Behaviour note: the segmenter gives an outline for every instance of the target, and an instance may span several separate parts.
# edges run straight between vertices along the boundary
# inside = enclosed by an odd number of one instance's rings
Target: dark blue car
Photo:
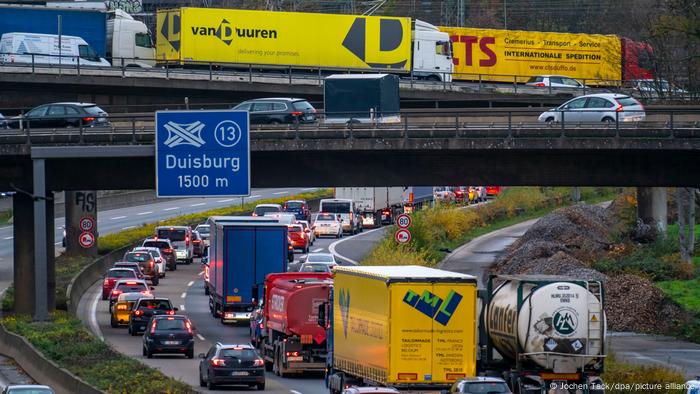
[[[287,212],[295,214],[297,220],[303,220],[310,221],[310,212],[306,200],[288,200],[283,206],[283,212]]]

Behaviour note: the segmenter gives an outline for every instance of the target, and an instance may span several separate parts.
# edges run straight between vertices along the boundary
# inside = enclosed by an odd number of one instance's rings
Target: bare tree
[[[679,239],[681,261],[687,263],[692,263],[692,258],[694,253],[695,233],[694,235],[695,217],[695,200],[696,190],[692,188],[686,188],[680,187],[676,189],[676,200],[678,213]]]

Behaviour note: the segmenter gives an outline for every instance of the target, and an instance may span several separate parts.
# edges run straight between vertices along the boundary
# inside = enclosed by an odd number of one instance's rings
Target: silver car
[[[542,75],[540,76],[534,76],[529,79],[526,83],[527,86],[541,87],[564,88],[581,89],[588,88],[575,79],[569,77],[558,75]]]
[[[616,121],[625,122],[643,121],[646,118],[644,108],[640,102],[633,98],[627,95],[611,93],[604,93],[581,96],[570,100],[556,108],[551,109],[543,113],[539,116],[538,121],[549,124],[561,122],[563,117],[563,123],[600,123],[615,124]]]

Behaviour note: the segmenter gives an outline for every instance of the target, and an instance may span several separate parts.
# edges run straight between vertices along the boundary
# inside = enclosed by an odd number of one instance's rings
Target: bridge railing
[[[290,123],[282,124],[274,122],[251,124],[250,129],[252,139],[399,138],[554,138],[604,137],[627,138],[700,138],[700,108],[686,108],[682,109],[605,111],[591,110],[578,112],[557,110],[544,111],[529,109],[489,110],[468,109],[451,112],[421,111],[379,112],[364,111],[326,113],[321,111],[294,118]],[[88,144],[105,143],[152,144],[154,140],[155,114],[113,114],[96,119],[71,116],[55,116],[39,118],[23,115],[0,120],[0,144]],[[579,115],[585,112],[586,117],[594,115],[600,119],[594,121],[581,119]]]
[[[112,58],[110,66],[100,66],[94,65],[96,59],[87,59],[72,55],[49,55],[0,52],[0,69],[8,67],[19,67],[34,73],[53,73],[71,75],[95,75],[121,77],[153,77],[218,81],[266,82],[271,81],[278,83],[316,85],[321,86],[325,77],[331,74],[342,73],[390,73],[402,75],[402,83],[412,88],[419,87],[444,90],[463,90],[467,88],[475,91],[508,89],[514,93],[533,93],[555,95],[564,93],[569,94],[585,94],[602,91],[613,92],[623,92],[646,98],[689,100],[700,98],[700,92],[691,92],[662,83],[649,82],[644,90],[634,89],[633,81],[598,78],[577,79],[582,86],[565,87],[549,82],[526,85],[531,75],[466,73],[434,71],[422,72],[380,68],[318,67],[287,64],[273,65],[269,64],[150,59]],[[155,67],[143,67],[138,64],[155,64]]]

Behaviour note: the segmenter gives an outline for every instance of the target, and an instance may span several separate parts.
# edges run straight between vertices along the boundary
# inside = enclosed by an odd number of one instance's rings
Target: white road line
[[[126,218],[126,216],[115,216],[117,217],[112,217],[111,220],[117,220]]]
[[[305,188],[301,189],[303,191],[307,191],[314,190],[317,188]]]
[[[100,340],[104,341],[104,337],[99,326],[97,322],[97,306],[99,301],[101,297],[101,288],[96,293],[95,297],[92,301],[89,311],[89,323],[92,328],[93,333],[98,336]]]
[[[252,196],[248,197],[251,199],[253,199],[261,197],[261,195],[254,195]]]
[[[205,341],[205,339],[201,334],[197,334],[198,339],[202,341]]]
[[[322,251],[324,249],[322,248],[318,248],[311,251],[314,253],[317,253]]]
[[[197,204],[192,204],[189,206],[194,207],[206,205],[206,203],[195,203]]]
[[[150,211],[146,211],[146,212],[137,213],[137,215],[144,215],[151,214],[154,212]]]
[[[186,298],[187,295],[186,292],[184,292],[181,294],[181,298]]]
[[[127,226],[120,229],[124,230],[131,229],[137,227],[135,226]]]
[[[295,390],[290,390],[291,393],[296,394],[303,394],[299,391]]]
[[[8,236],[10,237],[5,237],[4,240],[11,240],[15,237],[12,236]]]
[[[194,281],[190,281],[187,285],[189,287],[191,287],[194,283]]]
[[[204,273],[204,271],[200,271],[198,274],[198,276],[202,276]]]
[[[284,191],[280,192],[276,192],[272,194],[277,195],[287,194],[290,192],[288,191]]]
[[[63,243],[61,242],[56,242],[55,245],[60,245]]]
[[[180,305],[179,307],[179,311],[185,311],[185,307],[184,305]]]
[[[234,200],[233,198],[228,198],[230,199],[218,200],[217,203],[223,203],[230,202]]]
[[[359,265],[359,262],[341,255],[337,253],[335,249],[337,245],[341,243],[354,238],[355,237],[360,236],[364,234],[369,234],[376,231],[383,229],[385,227],[380,227],[372,230],[366,231],[358,235],[354,236],[345,237],[330,244],[328,247],[329,252],[335,256],[350,263],[354,265]]]
[[[169,211],[177,209],[179,209],[179,207],[171,207],[169,208],[163,209],[163,211]]]

